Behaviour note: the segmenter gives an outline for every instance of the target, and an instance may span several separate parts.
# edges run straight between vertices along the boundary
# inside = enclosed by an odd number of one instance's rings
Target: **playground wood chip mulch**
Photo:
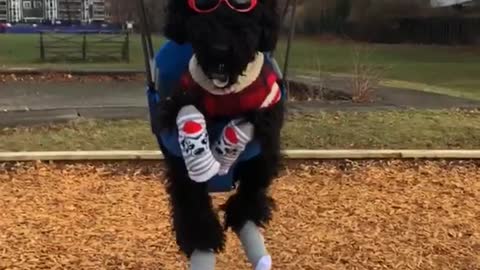
[[[473,162],[406,162],[400,161],[366,162],[334,162],[299,164],[289,166],[273,186],[272,193],[278,205],[273,221],[265,232],[265,238],[274,261],[274,269],[333,269],[428,269],[471,270],[480,269],[480,164]],[[164,175],[161,163],[50,163],[3,164],[0,168],[0,269],[166,269],[187,269],[184,257],[179,253],[172,236],[168,201],[162,183]],[[226,250],[217,257],[217,269],[250,269],[236,237],[229,231]],[[226,195],[215,195],[215,205],[225,202]]]

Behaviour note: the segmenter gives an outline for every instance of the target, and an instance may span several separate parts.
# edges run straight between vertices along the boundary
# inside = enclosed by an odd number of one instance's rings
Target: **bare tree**
[[[111,18],[112,22],[117,23],[123,24],[127,21],[133,21],[137,22],[139,21],[137,8],[136,1],[128,0],[109,0],[115,2],[111,4]],[[151,25],[153,31],[160,31],[163,24],[164,14],[164,6],[167,0],[145,0],[145,5],[147,6],[148,18]]]

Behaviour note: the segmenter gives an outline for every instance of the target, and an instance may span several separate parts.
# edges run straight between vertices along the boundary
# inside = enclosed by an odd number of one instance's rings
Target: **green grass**
[[[122,62],[114,62],[98,63],[92,62],[64,63],[60,62],[50,63],[42,63],[40,59],[39,42],[39,35],[24,34],[20,35],[5,34],[0,36],[0,67],[51,67],[60,68],[64,67],[69,69],[72,68],[82,69],[89,68],[95,69],[100,68],[114,69],[119,68],[137,68],[139,69],[144,67],[144,61],[140,38],[137,34],[131,37],[130,48],[130,63]],[[153,38],[154,46],[159,47],[163,40],[159,37],[155,36]]]
[[[480,48],[433,46],[391,45],[381,45],[377,44],[363,45],[348,43],[334,44],[330,43],[324,44],[318,42],[306,40],[298,40],[293,44],[291,59],[293,68],[301,71],[312,72],[352,73],[353,65],[356,51],[360,50],[360,59],[362,63],[382,70],[382,79],[414,82],[447,89],[443,94],[480,100],[480,77],[478,76],[480,68]],[[283,52],[283,44],[280,44],[280,52]],[[425,90],[424,87],[417,90]]]
[[[367,51],[361,54],[361,58],[364,63],[377,67],[386,69],[383,75],[384,79],[406,81],[424,84],[440,89],[447,89],[440,93],[456,96],[471,98],[480,100],[480,76],[478,76],[480,68],[480,48],[465,47],[396,45],[368,45]],[[63,63],[47,64],[39,62],[38,41],[39,37],[35,35],[0,35],[0,67],[22,66],[35,67],[102,68],[143,68],[143,58],[139,36],[132,36],[131,49],[131,63]],[[301,72],[317,72],[352,73],[354,51],[361,45],[351,43],[324,43],[314,40],[302,38],[294,41],[291,56],[291,64],[292,68]],[[285,42],[281,41],[279,45],[277,56],[280,63],[283,63],[283,57],[285,50]],[[162,38],[158,36],[154,38],[155,47],[159,47],[162,42]],[[425,87],[419,87],[419,90],[429,90]]]
[[[320,113],[308,115],[299,115],[290,117],[283,132],[284,147],[290,149],[298,148],[311,149],[347,149],[356,148],[377,149],[381,148],[402,149],[480,149],[480,114],[449,111],[405,111],[399,112],[339,113]],[[0,151],[39,151],[92,150],[158,150],[157,146],[153,136],[150,132],[148,123],[144,121],[89,121],[85,120],[59,125],[29,128],[3,129],[0,133]]]

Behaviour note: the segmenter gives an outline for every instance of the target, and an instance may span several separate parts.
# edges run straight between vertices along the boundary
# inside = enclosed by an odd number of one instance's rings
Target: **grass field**
[[[290,117],[284,130],[283,137],[284,147],[290,149],[298,148],[311,149],[366,148],[419,149],[480,149],[480,113],[470,113],[446,111],[408,111],[402,112],[342,113],[322,113],[307,115],[299,115]],[[66,124],[28,128],[5,129],[0,131],[0,151],[30,151],[107,150],[157,150],[158,148],[147,122],[143,121],[89,121],[85,120]]]
[[[361,61],[372,66],[385,70],[382,75],[386,82],[398,86],[442,93],[457,96],[480,99],[480,78],[478,74],[480,67],[480,48],[466,48],[431,46],[394,45],[368,45],[367,50],[361,49]],[[133,35],[131,45],[131,63],[41,63],[39,59],[38,41],[39,37],[35,35],[0,35],[0,67],[63,67],[71,69],[78,68],[132,68],[143,69],[143,59],[139,37]],[[349,43],[342,43],[322,42],[315,40],[299,39],[294,42],[292,50],[292,68],[299,72],[319,72],[350,73],[352,70],[355,52],[364,45]],[[283,55],[285,51],[285,44],[282,40],[279,45],[277,56],[280,63],[283,63]],[[154,38],[155,47],[159,47],[163,40],[158,36]],[[406,84],[404,81],[415,82]]]

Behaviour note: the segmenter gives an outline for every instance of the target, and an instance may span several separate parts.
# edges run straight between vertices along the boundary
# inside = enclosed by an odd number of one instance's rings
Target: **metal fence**
[[[40,42],[39,40],[40,60],[45,61],[72,60],[83,61],[124,61],[129,62],[130,58],[130,40],[128,33],[116,34],[100,34],[82,33],[68,34],[48,33],[40,32]]]

